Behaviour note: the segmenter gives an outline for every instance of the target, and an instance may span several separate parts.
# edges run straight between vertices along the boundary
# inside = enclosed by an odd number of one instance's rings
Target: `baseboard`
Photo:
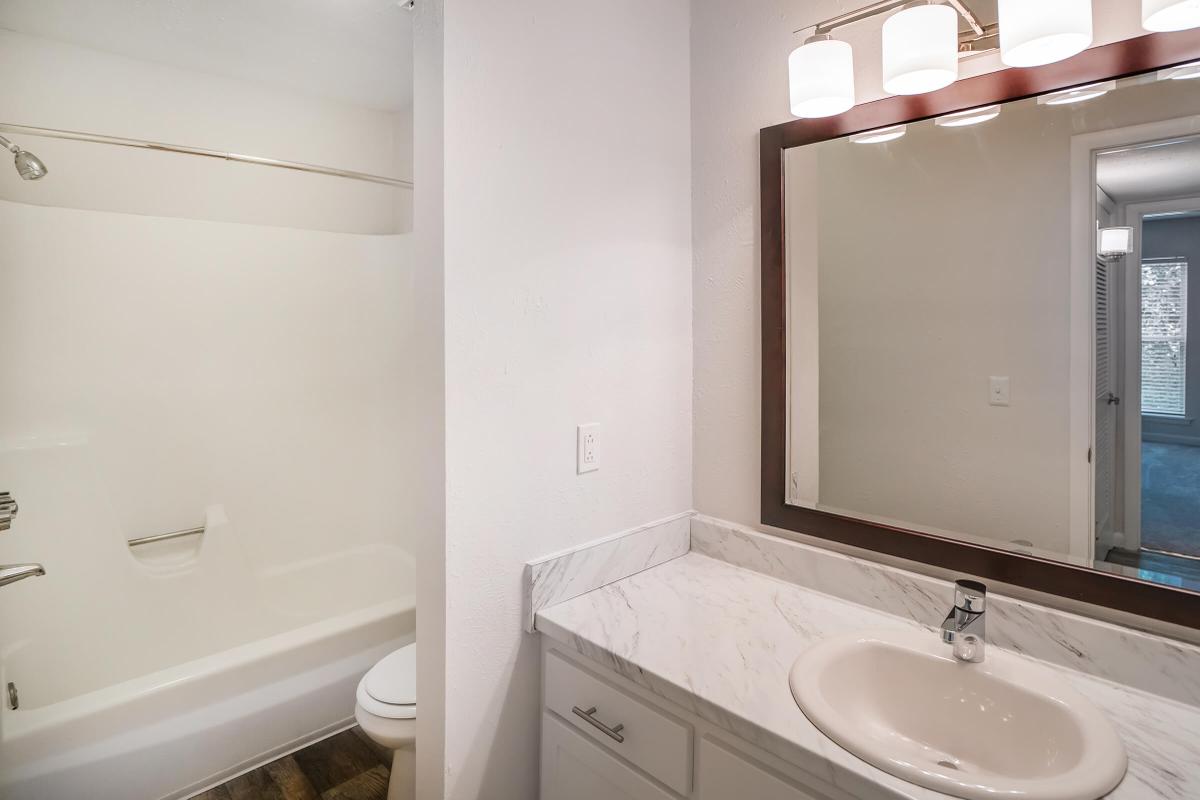
[[[178,792],[165,796],[160,800],[185,800],[196,796],[237,777],[252,771],[268,763],[300,750],[322,740],[338,734],[356,725],[354,717],[350,716],[317,731],[298,738],[278,747],[270,749],[239,764],[222,771]]]

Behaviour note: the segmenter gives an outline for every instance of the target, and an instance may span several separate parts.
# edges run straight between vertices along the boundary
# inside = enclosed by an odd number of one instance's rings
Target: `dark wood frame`
[[[1065,61],[1037,68],[1006,70],[961,80],[935,93],[909,97],[893,97],[861,105],[839,116],[815,120],[796,120],[760,130],[762,360],[761,523],[892,556],[1193,628],[1200,628],[1200,593],[1147,582],[1115,574],[929,534],[786,504],[787,428],[784,150],[895,124],[915,122],[966,109],[1018,100],[1049,92],[1160,69],[1200,59],[1200,30],[1163,34],[1153,34],[1093,48]]]

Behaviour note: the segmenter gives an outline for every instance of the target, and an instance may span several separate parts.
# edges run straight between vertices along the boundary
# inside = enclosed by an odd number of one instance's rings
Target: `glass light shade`
[[[814,118],[832,116],[848,110],[855,105],[853,55],[851,46],[826,35],[810,37],[804,44],[792,51],[788,59],[789,71],[790,106],[794,116],[802,118]]]
[[[1098,253],[1102,256],[1112,256],[1127,255],[1133,253],[1132,239],[1133,233],[1131,227],[1111,227],[1099,229]]]
[[[1143,27],[1147,30],[1157,32],[1179,31],[1200,26],[1200,0],[1142,0],[1142,13]]]
[[[1191,80],[1200,78],[1200,62],[1194,62],[1165,69],[1159,71],[1157,75],[1159,80]]]
[[[978,124],[992,120],[999,116],[1001,109],[1001,105],[993,105],[960,112],[956,112],[939,117],[935,119],[935,125],[939,127],[964,127]]]
[[[1037,104],[1050,106],[1063,105],[1068,105],[1081,102],[1102,96],[1116,88],[1116,81],[1107,81],[1098,83],[1038,96]]]
[[[849,142],[860,144],[877,144],[892,141],[903,137],[906,133],[906,125],[902,124],[888,127],[851,135],[849,138]]]
[[[912,95],[937,90],[954,82],[958,76],[958,13],[949,6],[928,4],[905,8],[889,18],[883,25],[882,40],[883,87],[888,93],[898,95]]]
[[[1091,46],[1093,36],[1091,0],[999,0],[998,5],[1000,33],[1001,59],[1006,65],[1014,67],[1032,67],[1051,63],[1068,58]]]

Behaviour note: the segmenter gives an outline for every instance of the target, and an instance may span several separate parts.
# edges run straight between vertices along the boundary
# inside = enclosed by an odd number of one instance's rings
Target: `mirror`
[[[786,504],[1187,589],[1200,590],[1200,341],[1189,342],[1190,331],[1200,331],[1200,278],[1189,283],[1189,269],[1200,270],[1200,78],[1200,66],[1160,70],[795,147],[783,150],[786,331]]]

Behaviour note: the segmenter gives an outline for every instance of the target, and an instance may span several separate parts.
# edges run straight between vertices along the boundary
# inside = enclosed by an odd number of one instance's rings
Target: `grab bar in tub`
[[[158,542],[194,535],[200,535],[205,533],[205,526],[200,527],[176,531],[130,539],[127,543],[129,547],[133,547]]]

